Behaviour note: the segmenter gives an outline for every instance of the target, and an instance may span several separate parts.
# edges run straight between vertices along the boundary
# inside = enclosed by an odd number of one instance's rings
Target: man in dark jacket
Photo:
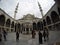
[[[39,44],[42,44],[42,34],[39,30],[39,34],[38,32],[39,36]]]
[[[3,32],[4,39],[6,42],[6,37],[7,33],[4,29]]]
[[[32,38],[34,39],[36,34],[35,30],[32,30]]]
[[[17,30],[16,35],[16,40],[19,40],[19,32]]]

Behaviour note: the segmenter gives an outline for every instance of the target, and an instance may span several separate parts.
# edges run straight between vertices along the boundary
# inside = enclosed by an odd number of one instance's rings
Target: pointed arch
[[[41,25],[39,21],[37,24],[37,29],[40,30]]]
[[[18,28],[20,28],[20,23],[18,23]]]
[[[46,26],[46,22],[44,18],[43,21],[43,25]]]
[[[12,21],[11,28],[14,28],[14,21]]]
[[[17,28],[17,23],[15,23],[15,33]]]
[[[58,14],[54,11],[52,11],[51,14],[51,18],[53,23],[55,23],[59,21],[60,20]]]
[[[33,30],[36,30],[36,24],[37,23],[33,22]]]
[[[47,16],[46,19],[47,25],[51,24],[51,20],[49,16]]]
[[[20,33],[20,23],[18,23],[18,29]]]
[[[4,26],[5,22],[5,17],[2,13],[2,15],[0,15],[0,25],[3,26]]]
[[[40,30],[43,30],[43,23],[44,22],[40,21]]]
[[[10,19],[7,19],[6,24],[7,27],[10,27],[11,21]]]
[[[20,23],[18,23],[17,26],[18,31],[20,32]]]

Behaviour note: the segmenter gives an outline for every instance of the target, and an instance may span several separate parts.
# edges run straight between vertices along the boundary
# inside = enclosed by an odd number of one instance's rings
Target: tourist
[[[46,30],[46,37],[48,41],[49,39],[49,32],[47,28]]]
[[[16,35],[16,40],[19,40],[19,32],[17,30]]]
[[[46,41],[46,32],[44,28],[43,35],[44,41]]]
[[[34,33],[32,29],[32,39],[33,37],[33,33]]]
[[[7,33],[4,29],[3,32],[4,39],[6,42],[6,37]]]
[[[39,44],[40,44],[44,43],[42,41],[42,34],[39,30],[38,36],[39,34]]]
[[[35,30],[32,30],[32,38],[35,38],[36,32],[35,34]]]
[[[36,32],[34,29],[34,35],[33,33],[34,37],[35,39]]]

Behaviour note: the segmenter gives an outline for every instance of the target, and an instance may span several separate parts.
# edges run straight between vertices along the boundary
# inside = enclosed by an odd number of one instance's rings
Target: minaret
[[[38,4],[42,17],[43,19],[43,11],[39,2],[38,3]]]
[[[38,1],[38,5],[41,13],[42,19],[42,23],[43,23],[43,11],[40,4],[39,3]],[[42,26],[43,30],[44,30],[44,24],[42,24],[43,28]]]
[[[16,19],[16,15],[18,10],[19,2],[18,2],[14,12],[14,19]]]

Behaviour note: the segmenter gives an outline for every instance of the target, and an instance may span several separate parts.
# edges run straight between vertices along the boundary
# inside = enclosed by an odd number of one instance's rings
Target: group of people
[[[42,36],[44,39],[45,42],[47,38],[48,41],[49,35],[48,29],[47,31],[46,28],[43,32],[43,35],[39,30],[38,36],[39,34],[39,43],[42,44]],[[32,37],[34,40],[36,33],[36,31],[34,30],[32,30]],[[17,30],[16,35],[16,40],[19,40],[19,32]]]
[[[7,34],[6,30],[2,30],[1,32],[0,30],[0,42],[1,42],[3,38],[6,42],[7,40]],[[17,30],[16,35],[16,40],[19,40],[19,32]]]
[[[43,38],[44,38],[44,41],[48,40],[49,39],[49,31],[47,29],[44,29],[42,33],[39,29],[38,34],[39,37],[38,38],[39,38],[39,44],[42,44],[43,43]],[[5,30],[2,31],[2,33],[0,33],[0,43],[2,41],[2,35],[3,35],[5,41],[8,40],[6,39],[7,33]],[[19,40],[19,31],[16,31],[16,41],[18,41]],[[36,31],[35,30],[32,30],[32,37],[34,39],[36,34]],[[1,31],[0,32],[1,32]],[[3,33],[3,34],[2,34]]]
[[[45,31],[44,29],[43,34],[40,30],[38,34],[39,36],[39,44],[42,44],[43,43],[43,39],[44,37],[44,41],[48,41],[49,37],[49,33],[46,29]]]
[[[42,33],[39,29],[38,34],[39,38],[38,36],[39,40],[39,44],[42,44],[43,42],[43,38],[45,42],[46,41],[49,39],[49,33],[48,29],[45,28]],[[32,30],[32,38],[34,39],[36,34],[35,30]]]

